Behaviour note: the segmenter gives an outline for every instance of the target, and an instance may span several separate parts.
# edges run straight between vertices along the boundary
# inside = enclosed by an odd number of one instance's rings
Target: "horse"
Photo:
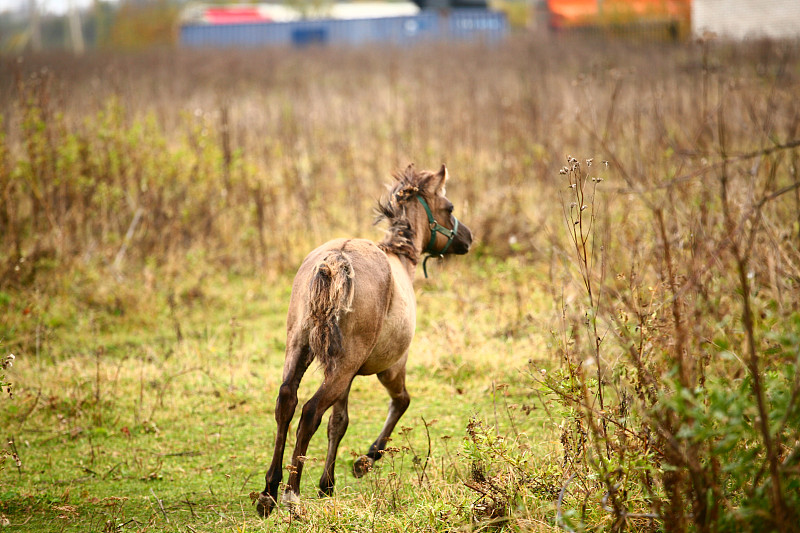
[[[255,497],[258,513],[265,519],[277,505],[287,433],[298,402],[297,389],[305,372],[315,359],[324,370],[324,378],[319,388],[303,407],[296,432],[296,444],[288,466],[289,476],[281,501],[294,508],[299,502],[300,484],[307,447],[325,412],[332,408],[327,430],[328,442],[327,455],[319,486],[320,496],[332,496],[334,488],[334,468],[338,446],[348,427],[348,395],[354,378],[359,375],[376,375],[391,398],[388,414],[381,432],[366,454],[356,459],[353,466],[354,477],[362,477],[382,455],[397,423],[409,406],[410,398],[405,385],[406,363],[416,324],[416,304],[413,281],[417,264],[424,253],[427,257],[468,253],[472,240],[471,230],[453,216],[453,205],[445,196],[448,171],[444,164],[438,172],[417,170],[410,164],[403,172],[396,172],[388,196],[379,202],[376,222],[386,220],[389,227],[383,240],[377,243],[366,239],[335,239],[316,248],[303,261],[294,279],[287,318],[287,340],[282,379],[275,410],[277,429],[272,460],[265,477],[267,487]]]

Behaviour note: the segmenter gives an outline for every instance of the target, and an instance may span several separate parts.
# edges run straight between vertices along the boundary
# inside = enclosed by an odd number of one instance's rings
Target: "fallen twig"
[[[150,491],[157,503],[164,517],[166,522],[169,524],[170,522],[162,502],[156,495],[152,488],[151,487]]]
[[[560,528],[571,533],[574,533],[574,530],[570,528],[563,523],[562,513],[561,508],[564,495],[568,486],[576,476],[576,473],[573,473],[567,480],[563,487],[560,490],[557,502],[557,506],[556,525]]]

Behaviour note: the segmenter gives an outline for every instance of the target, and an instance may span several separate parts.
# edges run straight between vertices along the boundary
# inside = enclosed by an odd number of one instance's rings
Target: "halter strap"
[[[429,227],[431,234],[428,244],[423,251],[427,255],[423,262],[423,271],[426,279],[428,277],[426,268],[427,260],[434,256],[441,257],[448,249],[452,243],[456,235],[459,224],[457,217],[453,217],[455,227],[451,230],[441,225],[436,221],[426,200],[419,194],[417,198],[425,210],[429,223]],[[449,239],[442,249],[438,251],[435,248],[436,235],[437,231]]]

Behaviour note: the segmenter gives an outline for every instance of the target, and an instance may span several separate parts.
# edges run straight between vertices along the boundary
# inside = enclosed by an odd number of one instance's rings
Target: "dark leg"
[[[287,357],[284,367],[283,382],[279,390],[275,412],[277,427],[274,452],[271,464],[266,475],[266,487],[258,499],[257,510],[262,517],[267,517],[276,505],[278,489],[282,478],[283,460],[288,429],[297,405],[297,391],[301,380],[311,361],[309,354],[308,346],[302,346],[291,350],[287,349]]]
[[[326,375],[323,383],[314,395],[304,406],[297,430],[296,445],[293,453],[289,477],[283,499],[286,503],[293,504],[299,502],[299,490],[303,467],[303,459],[305,455],[311,438],[318,428],[325,412],[344,395],[353,379],[354,374],[340,374],[335,376]]]
[[[367,455],[362,455],[354,462],[353,469],[355,477],[359,478],[369,471],[376,460],[380,459],[395,426],[410,404],[410,397],[405,386],[405,372],[406,356],[390,369],[378,374],[379,379],[389,393],[391,400],[388,415],[382,430],[375,442],[371,445]]]
[[[339,444],[347,429],[349,420],[348,413],[348,400],[350,389],[349,385],[344,393],[336,402],[333,406],[328,425],[328,448],[324,470],[319,485],[320,495],[332,496],[334,488],[334,473],[336,457]]]

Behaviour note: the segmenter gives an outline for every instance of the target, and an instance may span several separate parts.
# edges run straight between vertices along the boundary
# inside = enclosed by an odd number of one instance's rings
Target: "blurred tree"
[[[117,5],[106,0],[94,0],[91,9],[85,14],[84,35],[89,47],[93,47],[97,48],[108,44],[111,24],[113,22]]]
[[[42,49],[64,48],[68,46],[69,40],[67,30],[66,17],[45,14],[40,16],[41,34],[41,41]]]
[[[74,53],[79,55],[85,52],[85,44],[82,25],[80,15],[75,4],[75,0],[69,0],[68,7],[68,22],[71,46]]]
[[[42,46],[41,29],[38,6],[36,0],[29,0],[29,6],[30,28],[29,32],[30,38],[30,43],[33,51],[37,51],[41,50]]]
[[[139,1],[126,0],[121,4],[108,31],[108,37],[99,43],[102,47],[117,49],[140,49],[155,46],[171,46],[177,42],[177,25],[179,13],[179,8],[167,0]]]

